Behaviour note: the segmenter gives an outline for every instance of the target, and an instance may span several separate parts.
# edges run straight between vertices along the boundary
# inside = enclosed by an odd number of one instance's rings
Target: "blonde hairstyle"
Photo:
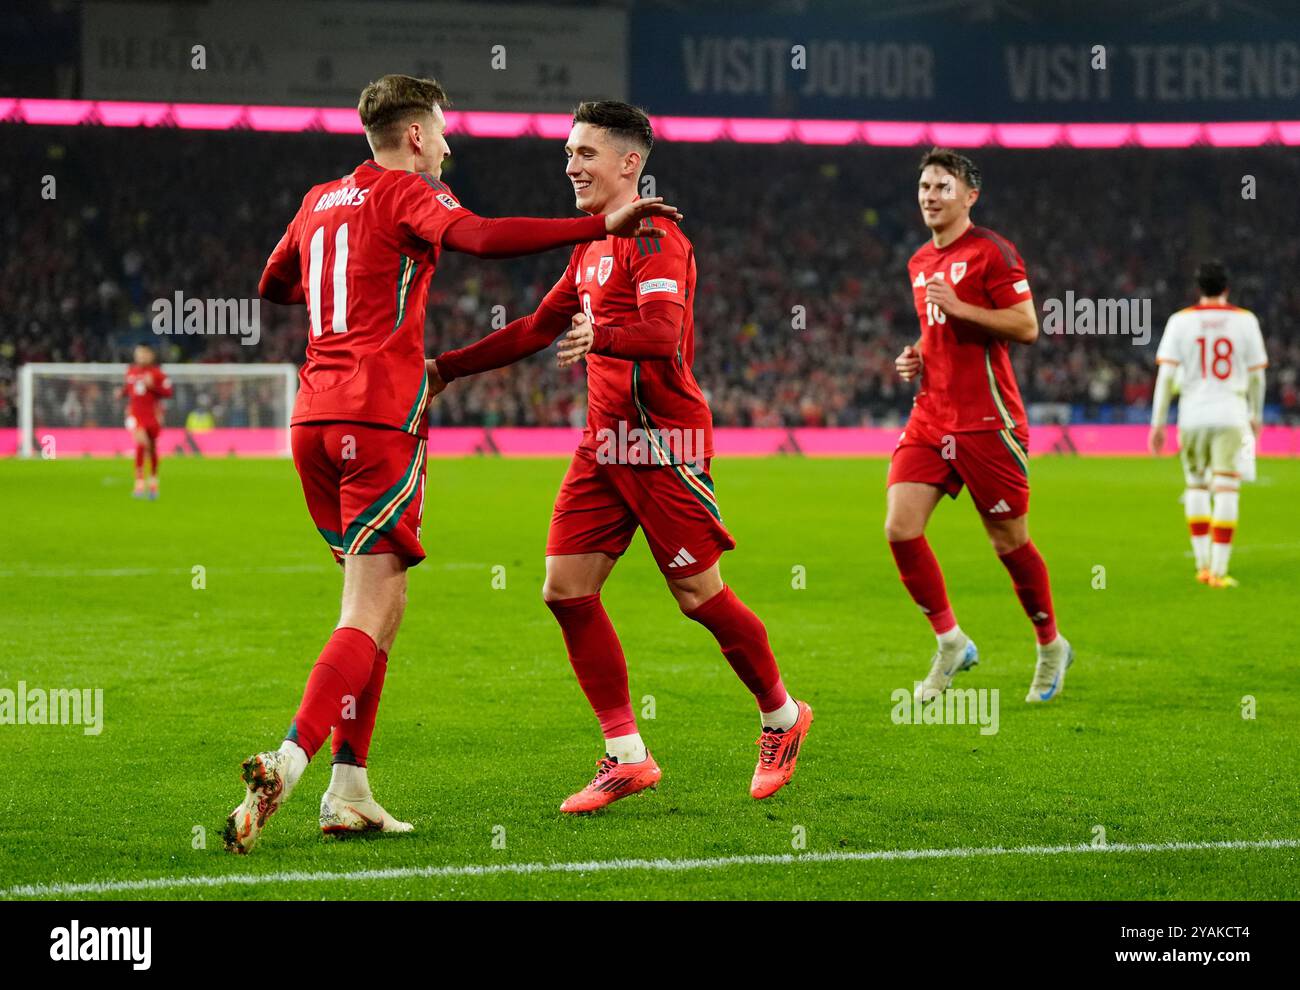
[[[433,113],[435,106],[446,106],[450,102],[444,89],[437,81],[398,74],[389,74],[369,83],[362,91],[358,105],[358,112],[373,151],[389,150],[398,146],[405,128],[415,119]]]

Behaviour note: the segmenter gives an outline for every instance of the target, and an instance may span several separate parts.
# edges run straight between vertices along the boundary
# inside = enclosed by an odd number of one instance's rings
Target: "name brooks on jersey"
[[[369,187],[361,188],[352,186],[337,189],[321,196],[313,208],[312,212],[318,212],[340,206],[360,206],[369,192]]]

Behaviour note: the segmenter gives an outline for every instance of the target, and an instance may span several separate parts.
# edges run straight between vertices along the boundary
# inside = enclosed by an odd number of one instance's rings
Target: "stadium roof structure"
[[[761,144],[790,142],[814,145],[854,145],[900,147],[935,144],[953,147],[999,147],[1025,149],[1054,147],[1111,148],[1134,146],[1147,148],[1252,147],[1270,144],[1300,145],[1300,121],[1274,121],[1157,123],[990,123],[651,116],[658,137],[668,141]],[[362,134],[355,108],[340,108],[48,99],[0,98],[0,122],[48,126],[166,127],[185,129]],[[483,138],[565,138],[572,121],[567,114],[447,111],[448,132]]]

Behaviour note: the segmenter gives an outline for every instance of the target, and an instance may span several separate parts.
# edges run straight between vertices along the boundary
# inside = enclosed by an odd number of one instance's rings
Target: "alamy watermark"
[[[997,734],[1000,722],[1000,689],[959,689],[951,688],[927,701],[921,701],[919,681],[912,690],[897,688],[891,694],[892,708],[891,719],[896,725],[980,725],[979,734],[988,736]]]
[[[1087,336],[1125,335],[1132,337],[1131,343],[1135,346],[1146,346],[1150,341],[1152,332],[1151,315],[1151,299],[1125,299],[1076,297],[1072,290],[1066,292],[1064,299],[1047,298],[1043,304],[1042,332],[1049,335],[1057,334]]]
[[[242,338],[240,343],[247,346],[256,345],[260,339],[260,298],[186,298],[178,289],[172,298],[156,298],[150,306],[154,316],[150,325],[155,335],[172,335],[237,336]]]
[[[98,736],[103,730],[103,689],[29,689],[25,681],[19,680],[17,690],[0,687],[0,726],[13,725],[82,725],[84,735]]]
[[[689,464],[703,471],[706,454],[705,430],[698,428],[648,428],[636,427],[629,429],[626,421],[620,420],[616,429],[606,427],[595,431],[598,444],[595,456],[598,463],[646,466],[652,465]]]
[[[134,971],[150,970],[151,963],[152,928],[140,926],[104,927],[82,927],[78,919],[72,919],[68,926],[59,926],[51,929],[49,957],[53,961],[81,962],[85,961],[130,962]]]

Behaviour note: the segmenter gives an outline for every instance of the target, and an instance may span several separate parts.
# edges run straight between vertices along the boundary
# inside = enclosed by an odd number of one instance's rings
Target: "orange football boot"
[[[1199,583],[1208,585],[1211,584],[1211,570],[1207,567],[1205,568],[1198,569],[1196,578]]]
[[[774,794],[789,782],[795,771],[800,748],[813,720],[813,711],[809,705],[801,701],[796,701],[799,711],[795,725],[788,730],[763,730],[759,739],[760,755],[751,784],[751,796],[756,799],[764,799]]]
[[[662,776],[660,769],[647,749],[647,758],[641,762],[624,764],[607,755],[599,760],[597,772],[592,781],[581,791],[567,798],[559,808],[564,813],[587,813],[596,811],[620,799],[655,786]]]

